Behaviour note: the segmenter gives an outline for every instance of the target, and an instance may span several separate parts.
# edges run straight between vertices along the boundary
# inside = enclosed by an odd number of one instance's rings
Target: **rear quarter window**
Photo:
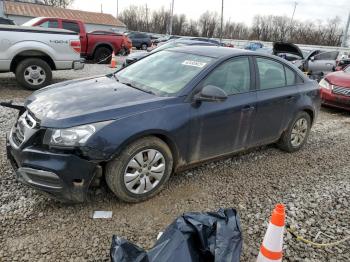
[[[289,85],[295,85],[296,83],[296,78],[297,76],[295,72],[287,67],[285,67],[286,79],[286,84]]]

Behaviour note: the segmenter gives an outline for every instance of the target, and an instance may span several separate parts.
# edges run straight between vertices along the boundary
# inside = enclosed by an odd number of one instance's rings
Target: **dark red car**
[[[321,88],[321,92],[322,104],[347,110],[350,110],[350,65],[343,70],[331,73],[321,80],[319,84]]]

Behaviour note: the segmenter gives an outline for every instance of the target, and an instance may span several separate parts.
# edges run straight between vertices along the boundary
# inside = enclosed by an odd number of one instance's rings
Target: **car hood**
[[[334,85],[345,87],[349,87],[350,89],[350,73],[346,73],[343,71],[339,71],[328,74],[326,77],[325,77],[328,82]]]
[[[95,77],[78,80],[64,82],[47,87],[34,93],[26,99],[25,106],[40,122],[41,126],[46,127],[64,128],[91,123],[116,119],[155,109],[164,106],[165,102],[172,98],[166,97],[159,97],[125,85],[117,82],[111,74],[110,76],[105,76]]]
[[[276,55],[282,53],[287,53],[299,56],[302,58],[304,58],[302,51],[299,48],[299,47],[291,43],[280,42],[277,42],[273,43],[273,54]]]

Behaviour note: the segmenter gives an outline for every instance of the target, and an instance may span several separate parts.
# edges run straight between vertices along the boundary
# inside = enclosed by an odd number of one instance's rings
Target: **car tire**
[[[16,78],[19,84],[27,89],[32,90],[37,90],[46,86],[50,84],[52,80],[52,72],[50,67],[47,62],[41,59],[37,58],[29,58],[21,61],[16,67],[15,72]]]
[[[158,138],[152,136],[140,139],[130,144],[115,158],[106,165],[106,171],[105,176],[106,182],[111,191],[122,201],[134,203],[144,201],[152,197],[161,191],[164,185],[168,180],[172,172],[173,164],[173,159],[171,151],[165,142]],[[152,161],[148,162],[148,156],[154,157]],[[147,184],[149,188],[147,190]]]
[[[294,152],[300,150],[304,145],[307,141],[310,132],[311,126],[311,118],[308,113],[303,111],[304,112],[299,112],[290,124],[286,131],[284,131],[278,143],[277,144],[279,148],[285,151],[290,152]]]
[[[142,43],[144,44],[141,44],[141,50],[147,50],[148,46],[146,43]]]
[[[111,62],[112,50],[106,47],[98,47],[94,54],[94,63],[101,64],[109,64]]]

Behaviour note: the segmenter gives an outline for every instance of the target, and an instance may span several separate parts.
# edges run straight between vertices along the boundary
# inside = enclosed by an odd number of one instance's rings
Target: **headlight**
[[[54,147],[70,147],[68,148],[84,145],[93,134],[98,130],[106,125],[111,122],[109,121],[103,122],[92,124],[85,125],[64,129],[51,129],[46,132],[44,140],[44,143]]]
[[[332,86],[327,80],[323,78],[319,83],[320,87],[323,88],[330,90],[334,89],[333,88],[333,84]]]

